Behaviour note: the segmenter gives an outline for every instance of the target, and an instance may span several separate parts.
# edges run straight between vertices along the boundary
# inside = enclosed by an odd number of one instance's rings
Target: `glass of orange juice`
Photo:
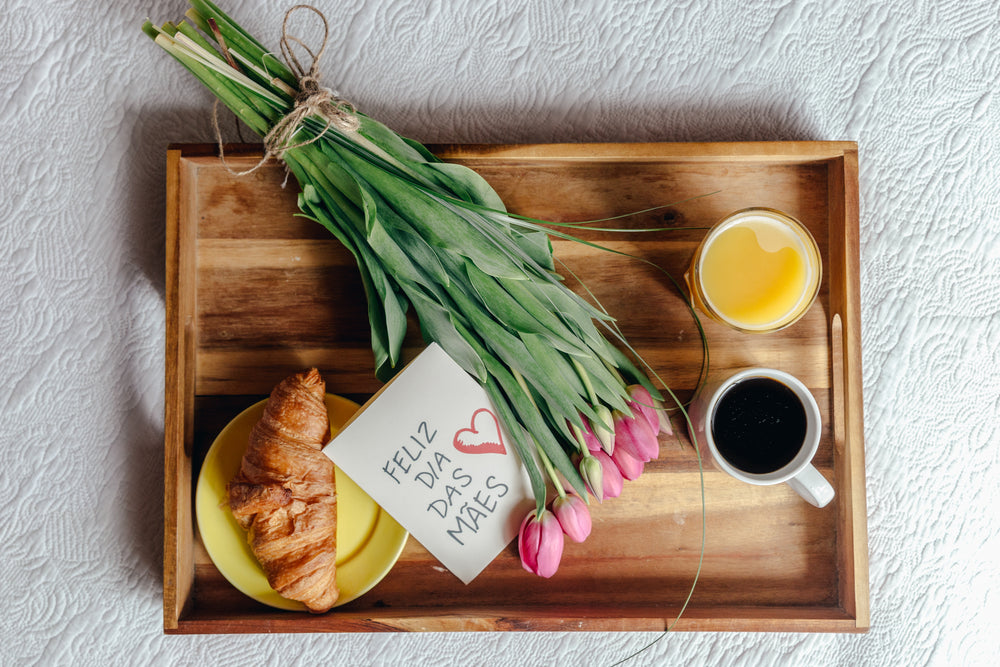
[[[699,246],[685,275],[694,303],[709,316],[740,331],[761,333],[775,331],[794,323],[808,310],[819,292],[822,274],[822,260],[815,239],[799,221],[782,212],[767,208],[748,208],[733,213],[714,225]]]

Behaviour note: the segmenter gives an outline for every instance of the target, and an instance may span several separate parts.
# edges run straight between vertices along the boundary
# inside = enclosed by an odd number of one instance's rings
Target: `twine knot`
[[[295,100],[296,105],[304,104],[313,105],[317,105],[329,100],[333,97],[331,89],[320,86],[318,79],[307,74],[299,79],[300,92],[296,95]]]
[[[329,26],[325,15],[314,6],[301,4],[292,7],[286,12],[283,23],[280,47],[283,58],[297,80],[299,90],[295,93],[293,109],[274,125],[263,139],[265,154],[259,163],[245,172],[235,172],[226,165],[227,170],[234,175],[243,176],[256,171],[272,156],[281,159],[286,151],[308,145],[316,141],[332,128],[345,132],[352,132],[359,129],[360,124],[353,105],[340,97],[338,93],[320,84],[318,64],[326,49],[329,35]],[[301,9],[312,11],[321,19],[324,29],[324,34],[319,50],[315,53],[300,39],[289,34],[288,23],[292,13]],[[307,118],[314,114],[327,122],[321,132],[302,142],[292,143],[293,138]],[[307,71],[292,50],[291,42],[296,43],[310,55],[312,62]],[[219,144],[220,157],[225,165],[221,134],[218,128],[216,113],[213,108],[213,122]]]

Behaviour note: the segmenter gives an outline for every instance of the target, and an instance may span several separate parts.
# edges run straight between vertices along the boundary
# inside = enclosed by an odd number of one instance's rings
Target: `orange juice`
[[[729,216],[711,229],[695,254],[691,270],[687,276],[694,300],[707,314],[720,321],[743,331],[760,332],[777,330],[792,323],[804,314],[817,295],[821,276],[821,259],[814,239],[800,222],[776,210],[756,208],[743,210]]]

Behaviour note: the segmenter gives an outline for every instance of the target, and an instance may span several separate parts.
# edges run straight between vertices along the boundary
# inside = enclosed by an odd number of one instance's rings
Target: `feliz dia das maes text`
[[[431,445],[437,435],[437,429],[431,431],[426,421],[420,421],[416,433],[409,436],[410,442],[400,446],[380,469],[397,484],[401,485],[406,481],[412,484],[417,484],[429,491],[434,498],[427,506],[427,512],[435,514],[452,527],[446,529],[447,534],[457,543],[464,546],[463,535],[478,533],[482,522],[494,513],[498,505],[497,501],[509,492],[509,486],[492,475],[487,476],[483,483],[474,485],[474,477],[462,468],[454,465],[451,458]]]

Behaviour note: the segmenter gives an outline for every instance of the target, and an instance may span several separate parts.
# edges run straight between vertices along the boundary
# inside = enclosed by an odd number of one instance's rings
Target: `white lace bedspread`
[[[993,0],[887,0],[878,3],[795,0],[741,2],[554,0],[315,0],[332,19],[331,47],[323,66],[325,78],[366,112],[424,142],[855,140],[860,145],[862,305],[872,626],[868,635],[687,633],[667,636],[631,664],[820,665],[996,665],[1000,614],[1000,195],[1000,15]],[[5,160],[0,161],[0,476],[4,497],[0,511],[0,664],[470,664],[610,664],[655,637],[645,633],[511,633],[164,637],[161,622],[165,145],[210,140],[210,96],[138,30],[143,18],[179,20],[186,7],[180,0],[109,3],[2,1],[0,102]],[[252,32],[275,46],[284,4],[218,0]]]

